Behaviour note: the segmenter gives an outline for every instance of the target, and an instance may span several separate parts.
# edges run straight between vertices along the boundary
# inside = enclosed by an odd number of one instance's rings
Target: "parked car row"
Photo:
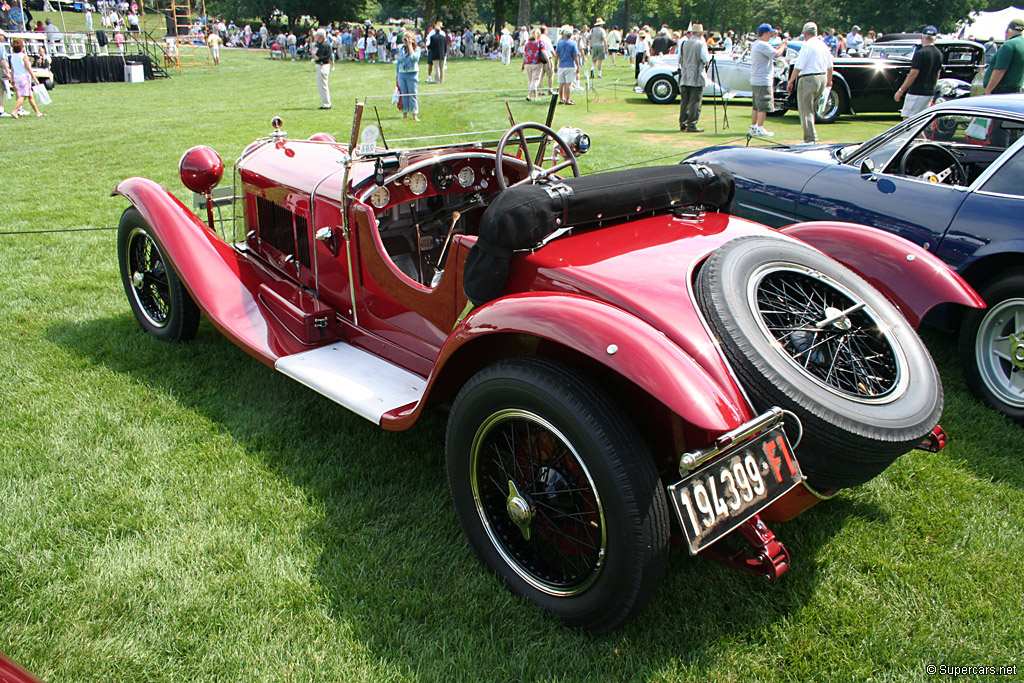
[[[919,41],[902,40],[876,44],[868,57],[839,57],[834,59],[833,86],[827,98],[820,103],[815,119],[820,123],[832,123],[842,115],[872,112],[897,112],[902,106],[892,98],[910,72],[910,63]],[[970,95],[971,85],[983,75],[985,66],[983,45],[970,41],[940,39],[936,43],[943,56],[943,67],[936,89],[935,98],[942,101]],[[709,69],[709,82],[704,91],[704,97],[750,98],[752,92],[749,84],[750,64],[748,53],[735,53],[727,56],[718,55]],[[679,96],[677,55],[665,55],[654,58],[639,74],[637,88],[655,104],[671,104]],[[798,40],[789,44],[785,58],[778,58],[775,65],[775,100],[776,116],[797,109],[796,94],[786,92],[786,86],[793,63],[802,45]]]

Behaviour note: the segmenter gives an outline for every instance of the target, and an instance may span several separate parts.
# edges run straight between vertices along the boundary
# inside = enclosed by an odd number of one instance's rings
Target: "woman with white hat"
[[[594,21],[594,26],[590,33],[590,40],[591,60],[592,70],[597,78],[602,78],[602,66],[608,49],[607,36],[604,27],[605,21],[599,17]]]

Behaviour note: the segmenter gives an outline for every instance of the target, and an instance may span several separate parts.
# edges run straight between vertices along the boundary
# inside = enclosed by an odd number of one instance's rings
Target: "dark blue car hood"
[[[793,222],[800,193],[811,178],[827,167],[837,165],[834,151],[846,145],[812,145],[764,147],[713,147],[702,150],[689,157],[685,162],[719,163],[735,175],[737,192],[736,196],[740,215],[777,228]]]

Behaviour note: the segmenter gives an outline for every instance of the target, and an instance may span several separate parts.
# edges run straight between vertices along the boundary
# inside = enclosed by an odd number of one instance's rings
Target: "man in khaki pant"
[[[318,29],[315,34],[316,45],[313,60],[316,65],[317,84],[321,103],[320,109],[331,109],[331,104],[329,85],[329,76],[334,54],[330,44],[326,39],[326,32],[322,29]]]
[[[813,22],[808,22],[802,27],[805,40],[799,56],[792,70],[786,90],[791,93],[796,86],[799,116],[803,132],[803,140],[806,145],[817,142],[815,123],[815,112],[818,101],[822,96],[826,87],[831,88],[833,81],[833,64],[830,50],[818,36],[818,26]]]

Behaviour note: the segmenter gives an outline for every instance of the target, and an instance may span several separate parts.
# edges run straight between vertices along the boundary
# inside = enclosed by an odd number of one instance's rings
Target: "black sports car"
[[[818,123],[833,123],[840,115],[870,112],[897,112],[903,105],[894,101],[893,96],[909,73],[911,61],[919,41],[904,40],[873,44],[869,57],[841,57],[834,59],[833,87],[826,102],[820,107],[817,117]],[[943,67],[938,87],[944,99],[952,99],[956,96],[969,94],[972,81],[985,68],[984,47],[972,41],[958,40],[938,40],[935,44],[943,54]],[[788,102],[788,109],[797,109],[795,90]],[[790,43],[794,48],[802,43]]]

